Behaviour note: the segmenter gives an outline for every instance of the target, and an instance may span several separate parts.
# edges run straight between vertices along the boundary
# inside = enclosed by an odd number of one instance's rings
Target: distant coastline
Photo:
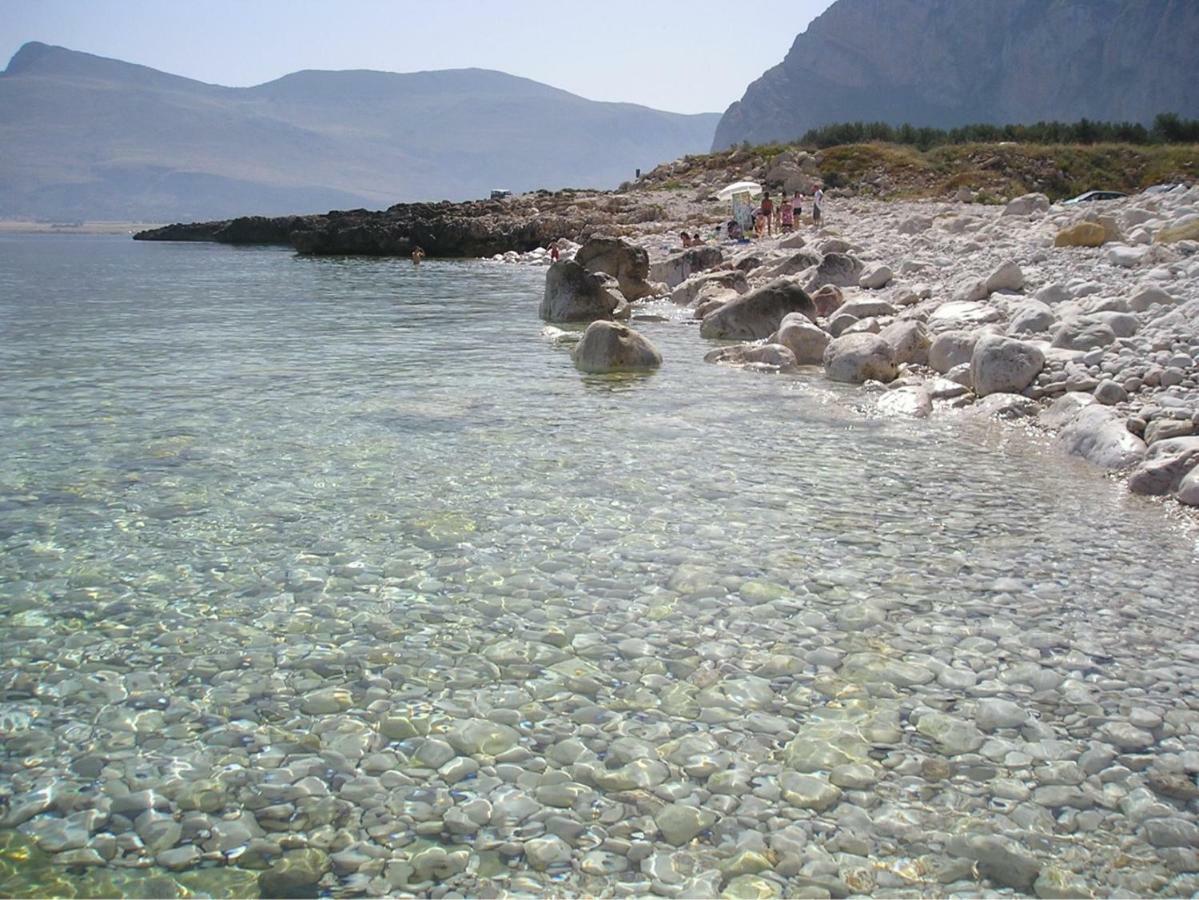
[[[0,219],[0,234],[29,234],[130,235],[143,230],[161,227],[159,223],[116,221],[92,221],[56,222],[13,219]]]

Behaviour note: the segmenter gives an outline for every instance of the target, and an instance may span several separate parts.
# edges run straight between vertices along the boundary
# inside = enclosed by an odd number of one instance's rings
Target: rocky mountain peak
[[[1192,86],[1199,81],[1199,4],[1189,0],[838,0],[797,38],[783,62],[764,73],[724,114],[713,142],[716,150],[747,140],[753,143],[797,139],[808,129],[835,122],[872,121],[948,127],[972,123],[1091,119],[1148,122],[1164,111],[1191,117],[1199,113],[1199,94]]]

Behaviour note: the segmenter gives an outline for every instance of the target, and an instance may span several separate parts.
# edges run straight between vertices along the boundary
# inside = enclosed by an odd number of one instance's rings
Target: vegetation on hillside
[[[1073,123],[1052,121],[1025,125],[974,124],[946,130],[906,124],[895,126],[882,122],[855,122],[831,124],[807,131],[799,142],[803,146],[821,149],[844,145],[879,142],[915,147],[922,150],[948,145],[1012,142],[1023,144],[1080,144],[1085,145],[1117,143],[1139,145],[1199,143],[1199,120],[1183,119],[1174,114],[1160,114],[1151,127],[1129,122],[1096,122],[1085,118]]]
[[[809,179],[822,181],[827,190],[883,198],[948,198],[967,188],[978,202],[993,202],[1033,191],[1043,192],[1055,201],[1098,188],[1133,193],[1160,182],[1199,182],[1199,139],[1194,143],[1054,143],[1002,142],[946,143],[922,150],[912,145],[878,142],[858,143],[821,148],[802,144],[743,147],[707,155],[692,155],[661,166],[637,182],[637,188],[689,192],[707,197],[729,182],[751,178],[778,189],[788,172],[800,172]]]

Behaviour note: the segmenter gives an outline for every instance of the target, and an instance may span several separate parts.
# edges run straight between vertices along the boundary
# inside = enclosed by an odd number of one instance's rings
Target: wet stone
[[[262,898],[302,898],[319,896],[318,883],[331,866],[328,854],[312,847],[287,852],[273,865],[258,876],[258,883]]]
[[[674,803],[664,807],[653,817],[664,841],[677,846],[687,843],[714,824],[717,818],[715,814],[690,805]]]

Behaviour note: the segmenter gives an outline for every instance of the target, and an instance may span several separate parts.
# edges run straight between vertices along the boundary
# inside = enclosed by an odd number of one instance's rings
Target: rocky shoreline
[[[883,201],[833,194],[824,228],[802,225],[793,233],[745,244],[719,243],[714,226],[727,211],[709,195],[724,172],[703,170],[689,197],[663,186],[660,171],[615,193],[570,190],[467,203],[401,204],[379,212],[356,210],[314,215],[173,225],[136,235],[137,240],[190,240],[283,245],[311,255],[405,255],[418,243],[433,257],[490,257],[501,261],[549,264],[546,246],[556,241],[565,253],[549,277],[573,311],[541,309],[550,323],[626,317],[634,306],[669,297],[685,320],[697,319],[703,338],[747,342],[710,350],[710,361],[777,372],[822,365],[831,379],[866,384],[883,412],[923,417],[956,410],[1037,425],[1058,434],[1065,450],[1124,476],[1135,493],[1175,496],[1186,505],[1199,505],[1199,439],[1199,187],[1083,205],[1052,204],[1044,194],[1026,194],[1001,206],[976,202],[968,189],[951,201]],[[738,174],[794,187],[815,173],[816,158],[805,154],[764,165],[742,150],[728,156]],[[717,328],[712,314],[731,301],[744,309],[773,281],[771,292],[795,294],[738,329]],[[676,233],[698,227],[709,241],[680,253]],[[634,356],[653,359],[652,348]]]
[[[175,224],[137,233],[133,239],[143,241],[205,241],[242,245],[260,244],[289,246],[306,255],[406,256],[418,245],[431,257],[458,258],[487,256],[508,251],[526,252],[564,236],[587,236],[598,228],[612,226],[625,204],[608,201],[608,210],[595,207],[598,192],[537,192],[519,197],[484,201],[399,204],[382,211],[352,210],[300,216],[269,217],[253,216],[210,222]]]
[[[1174,497],[1185,505],[1199,505],[1199,199],[1199,188],[1179,189],[1090,205],[1053,205],[1041,194],[1021,196],[1002,207],[970,203],[838,201],[826,226],[742,245],[729,243],[662,256],[667,240],[659,236],[627,242],[629,256],[644,255],[639,274],[653,285],[630,296],[623,284],[594,282],[591,290],[617,298],[590,310],[587,300],[564,313],[550,297],[572,261],[552,267],[541,317],[553,322],[621,316],[623,305],[666,296],[700,322],[701,337],[741,341],[708,352],[709,361],[772,372],[799,372],[816,365],[832,380],[866,385],[884,414],[923,417],[957,411],[1035,425],[1055,433],[1064,450],[1123,477],[1136,494]],[[615,273],[611,246],[594,271]]]

